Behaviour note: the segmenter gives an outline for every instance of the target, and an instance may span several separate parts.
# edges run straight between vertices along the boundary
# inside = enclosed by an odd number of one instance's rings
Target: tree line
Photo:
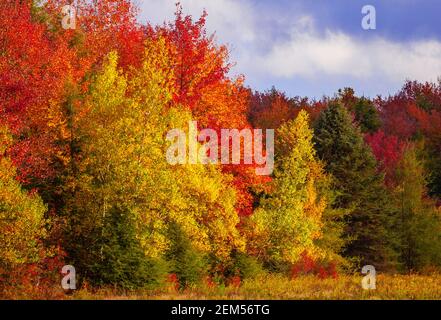
[[[78,28],[66,30],[60,24],[63,1],[49,0],[44,2],[7,0],[0,5],[0,274],[2,292],[18,287],[43,291],[56,281],[63,264],[74,265],[81,282],[99,287],[109,285],[132,289],[158,287],[173,278],[182,287],[209,280],[220,283],[268,272],[289,274],[308,273],[332,276],[370,264],[385,272],[424,272],[441,267],[441,214],[439,201],[441,194],[441,83],[407,82],[396,95],[385,98],[357,97],[352,89],[344,88],[334,96],[315,101],[299,97],[290,98],[274,88],[265,92],[256,92],[244,85],[244,76],[231,77],[227,46],[218,44],[205,30],[206,12],[197,20],[184,14],[178,3],[174,21],[160,25],[142,25],[136,20],[137,8],[128,0],[79,1]],[[270,176],[256,176],[255,165],[192,164],[170,165],[166,159],[168,130],[185,127],[194,119],[201,129],[275,129],[275,154],[274,173]]]

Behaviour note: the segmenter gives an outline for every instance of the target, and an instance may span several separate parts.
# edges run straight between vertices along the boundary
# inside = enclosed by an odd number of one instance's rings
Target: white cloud
[[[316,30],[313,17],[301,12],[294,14],[287,11],[262,12],[262,7],[258,7],[248,0],[181,0],[185,13],[191,14],[195,18],[199,17],[204,8],[208,11],[207,29],[211,33],[215,31],[219,42],[229,44],[232,49],[232,60],[238,63],[234,71],[243,73],[255,83],[260,79],[271,78],[277,86],[277,79],[288,80],[293,78],[310,80],[337,77],[345,77],[356,80],[400,84],[407,79],[424,81],[437,79],[441,74],[441,42],[434,40],[422,40],[410,42],[400,42],[373,36],[367,33],[363,40],[337,30]],[[142,21],[148,20],[153,23],[161,23],[165,20],[172,20],[175,9],[175,0],[138,0],[142,11]]]
[[[441,74],[441,42],[434,40],[424,40],[400,43],[381,38],[376,38],[364,41],[343,33],[327,30],[323,35],[312,29],[294,29],[289,40],[284,42],[275,44],[267,54],[255,58],[259,61],[257,65],[263,66],[261,71],[277,77],[291,78],[295,76],[313,78],[328,76],[349,76],[359,79],[378,78],[390,81],[403,81],[407,78],[423,81],[428,80],[436,80]]]
[[[226,42],[236,46],[255,41],[258,30],[255,28],[257,24],[255,13],[252,6],[248,1],[226,0],[180,0],[184,13],[192,15],[194,19],[198,19],[205,8],[208,13],[207,28],[210,33],[215,33],[224,44]],[[142,11],[141,16],[144,21],[146,20],[152,23],[159,24],[163,23],[165,20],[169,21],[174,18],[175,4],[176,0],[138,0]]]

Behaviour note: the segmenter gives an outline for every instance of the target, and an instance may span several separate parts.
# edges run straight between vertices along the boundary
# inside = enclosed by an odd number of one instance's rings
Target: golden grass
[[[241,300],[246,299],[283,299],[287,299],[354,300],[379,299],[391,300],[424,299],[441,299],[441,275],[422,276],[418,275],[377,275],[377,290],[363,290],[361,284],[362,276],[341,276],[337,279],[319,279],[313,276],[304,276],[291,280],[285,277],[276,275],[266,275],[255,279],[243,281],[241,287],[227,286],[219,286],[214,288],[202,287],[188,289],[182,292],[177,292],[172,289],[150,292],[128,292],[116,294],[114,290],[107,290],[103,289],[93,292],[83,289],[76,292],[68,298],[75,299],[164,299],[169,300],[225,299]]]

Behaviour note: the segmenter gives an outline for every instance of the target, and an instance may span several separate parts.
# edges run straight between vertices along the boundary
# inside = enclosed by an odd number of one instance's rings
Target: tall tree
[[[125,267],[111,270],[123,270],[125,274],[133,274],[132,284],[140,283],[139,278],[142,274],[126,272],[128,267],[143,266],[142,257],[147,261],[164,258],[164,254],[174,245],[170,227],[176,224],[184,235],[175,239],[187,239],[195,250],[214,259],[213,265],[227,261],[233,248],[242,252],[244,245],[236,226],[240,222],[234,209],[235,193],[228,176],[224,176],[216,165],[186,164],[174,166],[168,163],[165,156],[169,145],[165,138],[169,130],[176,128],[186,128],[191,118],[189,113],[169,105],[173,96],[172,87],[167,87],[169,73],[162,73],[163,66],[168,64],[167,48],[163,38],[147,42],[143,65],[130,80],[117,68],[117,54],[110,54],[101,72],[97,76],[85,105],[89,112],[80,120],[78,128],[82,143],[78,160],[78,172],[73,172],[69,184],[72,194],[66,208],[69,224],[66,233],[70,255],[88,272],[86,276],[104,281],[99,270],[109,269],[106,263],[125,262]],[[121,247],[133,250],[132,254],[124,253]],[[125,233],[116,235],[113,228]],[[121,259],[108,258],[119,254]],[[106,276],[108,280],[119,278]],[[133,231],[134,235],[123,235]]]
[[[249,91],[243,86],[243,76],[232,80],[227,74],[231,66],[228,57],[228,51],[226,46],[217,44],[213,35],[208,35],[205,26],[207,13],[203,12],[200,18],[195,20],[189,15],[184,15],[181,7],[178,3],[174,21],[155,28],[149,27],[148,36],[153,39],[160,37],[165,38],[171,59],[165,70],[173,70],[174,76],[171,82],[174,88],[173,93],[173,103],[183,109],[191,110],[193,116],[198,122],[201,129],[206,128],[215,129],[219,134],[221,129],[233,128],[239,130],[250,127],[246,117],[246,111]],[[239,216],[248,216],[252,213],[254,200],[251,191],[253,187],[263,180],[255,175],[253,165],[226,165],[221,168],[224,172],[233,175],[237,195],[236,210]]]
[[[353,124],[349,112],[341,104],[333,103],[327,109],[323,111],[315,126],[315,143],[319,157],[325,162],[327,171],[334,176],[334,187],[338,193],[335,203],[336,208],[351,209],[351,214],[347,216],[347,225],[345,233],[352,240],[345,250],[346,256],[358,257],[363,264],[372,264],[379,268],[386,268],[389,262],[393,262],[393,239],[390,233],[394,217],[388,204],[387,190],[383,183],[383,175],[377,172],[377,164],[371,150],[364,142],[361,131]]]
[[[412,272],[420,270],[424,267],[441,265],[441,216],[431,200],[426,197],[426,177],[423,164],[419,158],[416,146],[408,146],[397,168],[395,193],[397,206],[400,213],[400,222],[399,226],[400,242],[400,259],[406,271]]]
[[[150,27],[150,37],[164,37],[169,45],[173,53],[170,68],[174,69],[175,79],[174,101],[192,109],[200,98],[203,92],[209,87],[225,79],[227,73],[231,65],[227,62],[228,52],[226,46],[218,46],[214,40],[214,35],[207,35],[205,27],[207,14],[204,10],[202,16],[194,22],[191,16],[183,14],[181,5],[178,2],[174,21],[166,25],[160,26],[156,28]]]
[[[320,257],[325,253],[316,245],[315,240],[322,238],[323,216],[328,200],[319,193],[319,185],[322,180],[326,179],[320,163],[316,160],[312,142],[313,134],[309,126],[307,112],[301,111],[295,120],[284,123],[277,132],[276,153],[276,164],[274,172],[273,189],[271,193],[262,199],[259,207],[252,217],[258,231],[256,235],[258,240],[256,254],[268,263],[282,263],[289,265],[298,261],[304,252],[314,257]]]
[[[351,88],[344,88],[343,90],[339,89],[339,99],[344,106],[354,115],[355,120],[363,133],[372,133],[377,131],[381,126],[381,121],[379,113],[376,107],[372,101],[364,97],[358,98],[360,97],[355,96],[355,91]]]

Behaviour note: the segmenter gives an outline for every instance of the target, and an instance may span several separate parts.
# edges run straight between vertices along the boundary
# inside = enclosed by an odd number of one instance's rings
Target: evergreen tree
[[[103,232],[97,239],[96,246],[89,248],[96,251],[97,255],[90,268],[91,272],[90,278],[93,282],[93,284],[100,285],[114,284],[123,289],[154,288],[163,284],[170,270],[169,265],[166,261],[161,258],[154,259],[146,257],[136,237],[136,233],[135,224],[133,220],[133,214],[115,206],[111,208],[104,219],[102,228]]]
[[[345,236],[351,240],[344,250],[346,257],[356,257],[363,264],[372,264],[378,268],[383,268],[391,267],[395,259],[393,248],[395,240],[390,230],[393,226],[395,215],[389,204],[388,192],[383,183],[384,177],[377,173],[377,164],[371,150],[364,142],[361,131],[353,124],[349,112],[340,103],[331,103],[327,109],[323,111],[315,126],[315,139],[316,149],[320,158],[326,163],[326,171],[334,176],[333,186],[338,193],[334,204],[335,208],[352,210],[346,218]]]
[[[190,285],[195,285],[200,283],[204,276],[206,276],[209,269],[207,256],[206,256],[201,252],[195,249],[185,233],[177,223],[171,223],[169,226],[169,238],[171,241],[171,245],[166,254],[166,258],[169,262],[171,266],[171,272],[177,275],[181,287],[184,288]]]
[[[441,265],[441,216],[431,200],[426,197],[426,176],[424,170],[424,165],[418,156],[416,147],[410,145],[405,152],[403,157],[398,166],[396,177],[396,187],[395,191],[398,211],[400,215],[400,259],[406,271],[417,271],[427,266]]]
[[[364,97],[359,98],[355,96],[355,91],[351,88],[339,89],[339,100],[354,116],[356,122],[359,126],[361,131],[364,133],[372,133],[377,131],[382,125],[379,113],[372,101]]]
[[[355,118],[360,127],[360,128],[363,133],[372,133],[377,131],[381,126],[381,122],[379,114],[377,110],[371,101],[366,98],[362,97],[356,102],[352,109],[355,115]]]

